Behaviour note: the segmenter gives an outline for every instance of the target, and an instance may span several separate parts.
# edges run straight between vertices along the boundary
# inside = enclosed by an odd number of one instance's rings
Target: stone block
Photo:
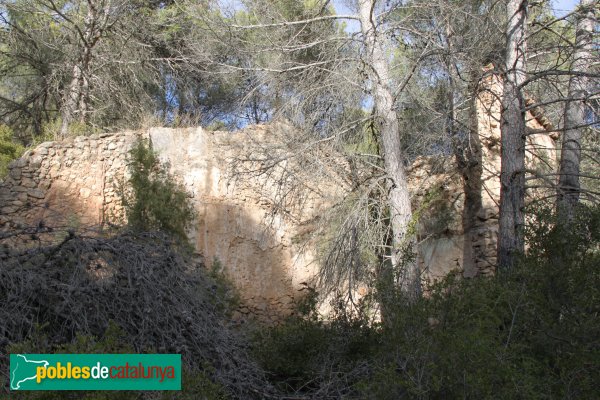
[[[22,172],[21,168],[20,168],[14,167],[16,168],[12,168],[9,172],[9,176],[13,179],[18,181],[21,177],[21,172]]]
[[[18,207],[14,206],[5,206],[7,207],[3,207],[0,209],[0,213],[5,215],[15,213],[18,209]]]
[[[27,164],[27,160],[23,157],[20,158],[15,160],[9,163],[8,167],[9,169],[16,168],[22,168],[26,166]]]
[[[43,199],[45,196],[45,192],[39,189],[31,189],[27,191],[28,196],[38,199]]]
[[[30,158],[29,163],[29,167],[32,169],[37,169],[41,166],[43,159],[41,156],[34,156]]]
[[[32,179],[28,178],[24,178],[21,182],[21,186],[28,188],[33,188],[37,187],[37,183]]]
[[[79,192],[80,197],[86,199],[90,197],[91,193],[90,189],[86,188],[81,188]]]

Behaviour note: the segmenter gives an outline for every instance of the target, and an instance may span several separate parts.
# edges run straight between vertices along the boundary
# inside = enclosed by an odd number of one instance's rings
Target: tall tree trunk
[[[515,264],[517,255],[524,251],[523,227],[524,223],[525,167],[525,104],[521,86],[526,78],[525,64],[526,56],[526,50],[527,0],[509,0],[507,7],[508,23],[506,35],[506,55],[504,85],[502,103],[501,134],[501,173],[500,180],[501,186],[498,243],[498,267],[502,270],[511,269]]]
[[[581,146],[582,128],[585,123],[585,106],[584,101],[589,80],[582,76],[573,75],[569,82],[568,97],[565,104],[564,121],[564,130],[562,136],[562,145],[557,196],[557,211],[561,221],[568,223],[572,218],[579,199],[580,191],[580,183],[579,179],[581,155]],[[575,47],[572,66],[572,72],[587,72],[592,58],[594,21],[594,0],[581,0],[577,16]]]
[[[380,134],[384,165],[389,180],[388,195],[388,201],[392,234],[391,264],[393,269],[399,277],[401,290],[410,298],[415,300],[420,294],[420,274],[417,263],[413,260],[407,260],[404,256],[414,248],[414,240],[409,228],[412,217],[411,206],[406,173],[403,163],[398,119],[394,107],[394,100],[389,85],[390,79],[389,75],[388,64],[383,45],[384,38],[378,33],[373,13],[376,0],[359,0],[359,9],[361,29],[364,39],[366,61],[370,69],[369,73],[374,100],[375,114],[377,124]]]
[[[65,93],[61,113],[62,120],[60,132],[60,137],[67,137],[69,125],[77,119],[82,123],[85,123],[86,117],[86,113],[89,107],[89,81],[90,65],[93,55],[93,49],[102,36],[107,25],[112,5],[112,0],[104,1],[98,3],[93,0],[87,0],[87,13],[85,18],[83,31],[77,30],[80,34],[79,39],[81,46],[81,52],[77,56],[77,62],[73,65],[72,79]]]

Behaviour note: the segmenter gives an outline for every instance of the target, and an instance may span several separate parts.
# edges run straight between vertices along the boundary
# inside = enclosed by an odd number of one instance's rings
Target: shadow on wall
[[[2,240],[3,252],[8,252],[19,249],[52,245],[59,243],[72,233],[76,232],[85,236],[93,236],[101,234],[103,230],[98,212],[101,208],[95,207],[96,201],[92,203],[73,197],[71,193],[62,191],[60,187],[51,187],[45,191],[36,187],[36,197],[27,199],[20,206],[15,206],[15,201],[5,197],[0,200],[0,209],[4,210],[1,216],[0,239]],[[18,198],[19,194],[24,192],[11,192],[12,198]],[[0,190],[7,189],[0,186]]]
[[[219,158],[222,147],[211,138],[213,134],[197,129],[186,130],[152,129],[149,134],[161,158],[170,163],[172,172],[194,196],[193,201],[199,218],[191,234],[191,239],[210,267],[214,258],[219,260],[226,274],[237,287],[246,306],[240,308],[240,314],[251,314],[266,322],[275,321],[291,311],[293,300],[300,292],[296,290],[311,272],[306,259],[292,247],[293,226],[281,220],[273,225],[266,222],[270,211],[262,198],[256,196],[249,188],[232,185],[223,177],[225,168]],[[93,234],[100,232],[107,215],[119,215],[121,211],[115,183],[125,175],[127,151],[139,136],[133,132],[76,139],[69,141],[44,143],[11,164],[7,181],[0,183],[0,228],[3,234],[9,234],[19,228],[28,234],[38,235],[49,243],[56,239],[45,229],[62,230],[86,230]]]
[[[292,311],[294,299],[300,294],[301,283],[312,278],[314,266],[310,266],[310,256],[298,250],[291,242],[298,226],[271,209],[270,201],[274,194],[268,190],[270,183],[250,176],[240,179],[232,178],[228,159],[238,157],[239,146],[244,139],[244,135],[225,132],[206,132],[200,128],[180,129],[152,128],[149,133],[153,148],[162,160],[170,166],[170,171],[184,186],[193,197],[194,208],[197,214],[197,220],[189,236],[197,251],[203,255],[208,267],[217,259],[224,274],[234,283],[244,304],[240,309],[240,316],[252,316],[264,322],[275,322]]]
[[[256,217],[255,213],[238,205],[219,202],[203,204],[198,220],[194,240],[195,247],[203,256],[208,267],[216,261],[225,275],[230,279],[239,292],[243,304],[239,308],[240,317],[252,316],[263,322],[274,322],[293,311],[293,303],[299,292],[295,289],[293,279],[294,256],[290,248],[281,242],[272,228]]]

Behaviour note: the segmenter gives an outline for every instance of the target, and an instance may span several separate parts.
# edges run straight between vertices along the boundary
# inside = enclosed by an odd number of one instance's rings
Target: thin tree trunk
[[[62,119],[60,131],[60,137],[65,138],[68,134],[69,125],[75,120],[80,103],[82,87],[82,78],[83,72],[80,64],[78,62],[73,68],[71,83],[69,84],[61,110],[61,117]]]
[[[379,36],[374,19],[373,11],[375,4],[375,0],[359,0],[360,23],[365,45],[365,58],[371,70],[370,73],[376,120],[380,133],[384,165],[389,180],[388,197],[392,235],[392,243],[391,260],[392,268],[399,277],[401,290],[411,299],[417,298],[420,294],[420,274],[417,263],[413,260],[408,260],[405,256],[413,250],[414,244],[413,233],[408,231],[412,217],[410,198],[402,154],[399,127],[392,94],[389,85],[390,80],[389,75],[388,64],[382,44],[383,38]]]
[[[585,123],[585,106],[583,98],[585,97],[588,84],[588,79],[582,76],[571,76],[569,83],[568,98],[565,105],[564,120],[564,131],[562,135],[562,145],[557,196],[557,210],[560,220],[568,223],[572,218],[580,196],[580,185],[579,176],[580,172],[581,150],[582,127]],[[586,72],[591,61],[593,48],[594,12],[593,8],[594,0],[581,0],[577,16],[574,60],[571,69],[576,72]]]
[[[525,106],[521,86],[526,78],[525,66],[526,52],[526,40],[527,8],[528,4],[527,0],[510,0],[507,7],[508,19],[504,88],[502,102],[501,135],[501,173],[500,180],[501,186],[498,243],[498,267],[503,271],[514,267],[517,256],[524,251],[523,229],[524,223],[525,167]]]

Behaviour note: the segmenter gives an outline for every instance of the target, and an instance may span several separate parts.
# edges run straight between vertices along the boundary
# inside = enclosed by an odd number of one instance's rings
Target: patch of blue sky
[[[575,7],[579,4],[579,0],[552,0],[552,5],[555,16],[561,17],[573,11]]]

